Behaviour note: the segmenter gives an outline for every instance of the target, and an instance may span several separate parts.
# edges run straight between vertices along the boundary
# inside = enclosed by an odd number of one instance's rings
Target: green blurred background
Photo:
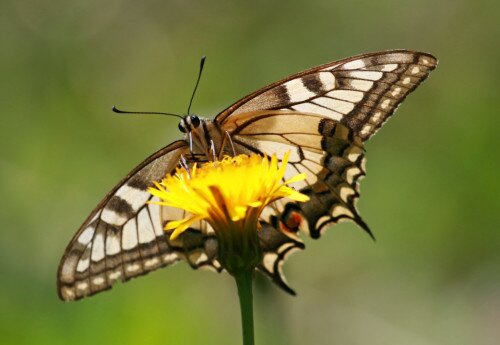
[[[58,300],[55,287],[58,262],[70,238],[97,202],[119,179],[150,153],[179,137],[176,119],[144,116],[121,117],[109,111],[113,103],[128,109],[185,112],[201,55],[208,55],[206,69],[193,108],[196,113],[212,116],[245,94],[287,75],[323,63],[361,53],[397,48],[427,51],[436,55],[441,63],[429,80],[407,99],[396,115],[368,145],[368,176],[362,183],[361,213],[377,236],[376,244],[352,224],[337,225],[318,241],[306,239],[307,250],[293,256],[284,267],[289,281],[299,294],[290,298],[262,278],[256,282],[256,330],[257,344],[497,344],[500,337],[500,255],[498,157],[500,50],[499,2],[489,1],[267,1],[97,1],[65,1],[3,0],[0,5],[1,204],[0,277],[0,344],[240,344],[240,322],[235,287],[229,276],[195,271],[182,264],[149,275],[83,301],[68,304]]]

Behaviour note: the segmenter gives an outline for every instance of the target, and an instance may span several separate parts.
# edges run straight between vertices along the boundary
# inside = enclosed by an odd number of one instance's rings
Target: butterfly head
[[[179,130],[184,133],[187,133],[198,127],[199,127],[200,123],[201,123],[200,118],[196,115],[185,115],[181,120],[178,125]]]

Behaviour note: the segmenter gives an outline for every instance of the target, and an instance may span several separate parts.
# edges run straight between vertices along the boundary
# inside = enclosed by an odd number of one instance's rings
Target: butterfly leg
[[[194,160],[193,145],[193,140],[192,133],[190,130],[188,134],[189,140],[189,148],[190,154],[192,159]]]
[[[181,153],[180,160],[180,165],[187,171],[189,178],[191,178],[190,169],[187,162],[186,158]]]
[[[233,157],[236,156],[236,153],[234,145],[230,135],[228,131],[225,131],[226,136],[228,139],[232,149],[233,155]]]
[[[210,141],[210,149],[212,152],[213,157],[213,161],[216,162],[217,160],[215,148],[215,144],[213,140],[211,138]]]

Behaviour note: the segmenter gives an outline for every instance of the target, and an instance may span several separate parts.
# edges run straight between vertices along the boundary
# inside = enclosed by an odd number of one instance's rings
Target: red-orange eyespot
[[[292,211],[286,215],[286,216],[280,223],[280,227],[282,231],[285,231],[294,233],[298,232],[302,219],[302,217],[298,212]]]

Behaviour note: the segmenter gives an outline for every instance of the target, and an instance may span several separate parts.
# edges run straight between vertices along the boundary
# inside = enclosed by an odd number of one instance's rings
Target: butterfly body
[[[218,159],[225,155],[257,153],[281,157],[290,151],[290,159],[284,179],[303,172],[307,177],[304,181],[296,182],[293,186],[310,197],[310,201],[301,203],[279,200],[265,208],[261,216],[262,229],[259,233],[264,260],[257,268],[287,292],[293,293],[284,278],[281,268],[287,256],[293,251],[305,248],[298,235],[299,231],[318,239],[328,226],[342,220],[352,220],[371,235],[370,229],[358,214],[355,204],[359,194],[359,180],[365,175],[364,142],[374,135],[411,91],[417,87],[437,64],[437,60],[430,54],[401,50],[395,50],[362,55],[319,66],[291,76],[263,88],[241,99],[223,111],[212,120],[189,115],[182,118],[179,127],[184,137],[153,154],[123,179],[101,202],[91,213],[70,242],[60,264],[58,274],[58,293],[62,300],[76,300],[109,289],[117,281],[125,281],[179,261],[184,261],[194,268],[209,268],[222,271],[217,259],[217,239],[209,224],[201,220],[172,242],[163,229],[166,222],[184,217],[184,211],[150,203],[154,199],[146,190],[153,183],[174,172],[176,167]]]
[[[185,133],[184,138],[190,150],[188,158],[200,157],[193,160],[195,161],[204,160],[213,160],[220,157],[224,154],[232,154],[228,147],[229,143],[225,139],[223,130],[219,127],[210,119],[204,118],[200,118],[199,126],[193,127]]]

